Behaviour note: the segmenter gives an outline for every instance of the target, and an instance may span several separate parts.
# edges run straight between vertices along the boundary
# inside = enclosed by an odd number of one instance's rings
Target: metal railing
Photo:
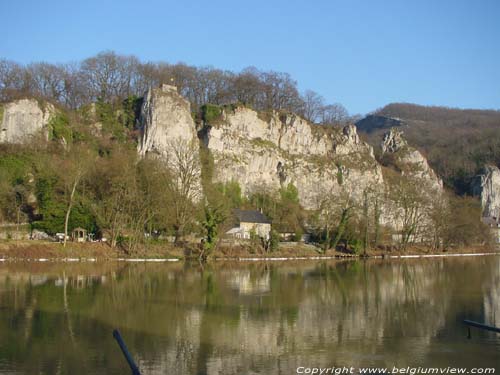
[[[500,328],[495,327],[476,322],[469,320],[464,320],[463,322],[468,328],[468,338],[471,339],[471,327],[477,328],[497,333],[500,333]]]

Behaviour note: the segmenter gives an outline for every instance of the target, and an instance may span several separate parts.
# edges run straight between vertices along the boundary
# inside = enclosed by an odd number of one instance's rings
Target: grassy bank
[[[175,258],[179,259],[196,258],[194,252],[187,247],[177,247],[169,243],[157,243],[144,246],[130,254],[119,248],[112,249],[107,243],[68,243],[66,247],[59,243],[43,241],[26,241],[0,241],[0,259],[24,260],[47,259],[55,260],[72,259],[83,259],[112,260],[122,258]],[[278,250],[271,252],[266,252],[259,248],[245,247],[220,247],[213,254],[212,259],[277,258],[302,258],[335,257],[342,258],[362,256],[350,253],[330,250],[325,253],[315,246],[307,244],[297,244],[281,243]],[[367,257],[386,256],[419,255],[442,254],[459,254],[495,252],[499,249],[482,246],[463,248],[455,248],[444,251],[433,251],[428,248],[415,246],[404,251],[381,249],[367,251]]]

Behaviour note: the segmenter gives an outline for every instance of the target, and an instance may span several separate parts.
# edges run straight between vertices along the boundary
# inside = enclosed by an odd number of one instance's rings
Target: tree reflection
[[[141,367],[151,374],[170,373],[202,374],[255,372],[274,373],[290,373],[297,364],[365,366],[404,366],[437,363],[477,366],[477,358],[459,352],[465,344],[471,354],[481,349],[482,367],[497,360],[498,346],[489,334],[478,333],[476,342],[466,343],[460,320],[466,317],[498,325],[500,313],[500,261],[498,256],[472,259],[437,259],[423,260],[256,263],[215,263],[203,266],[187,264],[157,265],[153,264],[59,265],[33,268],[10,264],[2,265],[0,271],[0,371],[12,369],[26,373],[95,374],[121,374],[128,369],[111,336],[112,328],[119,328]]]

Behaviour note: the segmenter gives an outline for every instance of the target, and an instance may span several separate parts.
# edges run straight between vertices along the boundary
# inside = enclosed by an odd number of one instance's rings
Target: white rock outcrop
[[[480,196],[482,207],[483,217],[500,218],[500,170],[497,166],[491,165],[486,165],[474,184],[473,188],[475,195]]]
[[[189,102],[180,96],[172,85],[148,91],[144,101],[140,121],[142,125],[138,151],[142,157],[150,153],[172,161],[172,152],[181,144],[198,145],[191,150],[199,157],[199,139],[213,160],[212,182],[238,182],[244,195],[262,191],[277,194],[280,188],[292,184],[297,188],[301,204],[307,209],[318,209],[326,199],[339,201],[345,198],[360,205],[368,193],[380,197],[381,223],[397,227],[399,222],[389,207],[383,207],[387,188],[381,166],[375,158],[372,147],[360,139],[354,125],[348,125],[343,128],[324,127],[312,124],[294,114],[275,112],[262,114],[243,106],[229,106],[222,108],[219,118],[196,125],[191,115]],[[402,173],[421,179],[423,184],[442,191],[442,183],[432,170],[420,152],[409,147],[399,134],[393,133],[385,152],[390,153],[397,161]]]
[[[140,121],[141,125],[141,131],[138,148],[138,152],[142,156],[148,153],[154,153],[165,156],[168,155],[173,146],[180,143],[184,143],[189,144],[197,141],[196,129],[195,124],[191,116],[190,103],[177,93],[176,87],[164,84],[159,88],[149,90],[145,96],[141,111]]]
[[[274,112],[265,119],[261,118],[256,111],[243,107],[238,107],[233,110],[224,110],[221,119],[214,125],[205,125],[204,142],[214,158],[215,164],[214,178],[221,182],[237,181],[246,195],[259,189],[276,191],[281,187],[291,183],[297,187],[301,203],[308,209],[317,208],[321,198],[325,193],[332,195],[347,190],[351,196],[361,199],[364,189],[383,189],[383,180],[380,165],[374,160],[372,147],[361,141],[353,125],[349,125],[343,129],[325,128],[311,124],[296,115]]]
[[[145,96],[141,110],[140,122],[141,130],[138,146],[138,152],[142,157],[149,156],[162,159],[173,173],[172,175],[179,191],[192,201],[198,201],[202,199],[201,175],[201,165],[199,155],[199,144],[195,124],[191,116],[190,103],[177,93],[176,87],[164,84],[159,88],[149,90]]]
[[[48,137],[48,125],[52,115],[56,112],[53,105],[49,103],[44,103],[43,109],[36,99],[21,99],[3,105],[3,115],[1,120],[0,135],[0,143],[22,143],[27,142],[37,136],[41,135],[46,138]]]
[[[388,132],[384,134],[383,140],[381,146],[382,150],[382,154],[392,154],[394,164],[400,169],[402,174],[411,177],[422,180],[425,184],[425,186],[436,192],[441,192],[443,188],[443,182],[429,165],[427,160],[421,153],[421,152],[408,145],[407,141],[405,140],[401,131],[396,128],[391,128]]]
[[[407,142],[403,137],[403,132],[395,128],[391,128],[389,131],[384,134],[383,139],[381,145],[382,153],[394,153],[407,146]]]

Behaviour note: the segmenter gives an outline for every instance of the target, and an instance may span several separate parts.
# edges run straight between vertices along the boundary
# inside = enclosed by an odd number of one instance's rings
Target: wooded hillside
[[[411,145],[419,149],[427,157],[430,164],[448,187],[453,188],[458,194],[471,194],[471,181],[487,163],[500,165],[500,110],[478,110],[470,109],[464,110],[444,107],[426,106],[404,103],[392,103],[357,122],[358,128],[377,151],[383,135],[389,128],[395,126],[404,131],[405,137]]]

